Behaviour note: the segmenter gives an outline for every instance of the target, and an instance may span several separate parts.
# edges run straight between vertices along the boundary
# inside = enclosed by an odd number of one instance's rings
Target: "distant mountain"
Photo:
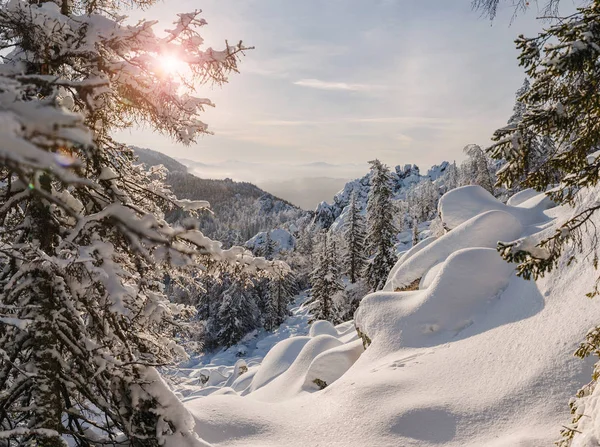
[[[303,164],[278,161],[253,161],[229,160],[217,162],[205,163],[183,158],[176,159],[187,167],[188,172],[202,178],[209,178],[218,179],[231,178],[238,181],[250,182],[278,197],[289,201],[306,210],[313,210],[321,201],[329,199],[343,187],[346,182],[363,174],[368,168],[367,163],[360,164],[315,162]]]
[[[136,146],[131,146],[138,158],[138,161],[148,166],[156,166],[162,164],[171,173],[178,172],[187,173],[188,171],[186,166],[178,161],[162,153],[153,150],[135,147]]]
[[[304,177],[300,178],[295,178],[287,180],[281,180],[263,181],[259,183],[259,186],[277,195],[288,199],[299,206],[304,209],[314,209],[316,205],[319,201],[316,197],[331,197],[341,190],[348,181],[348,178],[312,177]]]
[[[281,228],[295,228],[295,222],[299,220],[308,220],[313,214],[273,195],[248,182],[236,182],[229,179],[219,180],[199,178],[189,173],[186,166],[170,157],[157,151],[133,147],[139,161],[149,166],[164,165],[168,172],[167,182],[178,199],[207,200],[211,205],[212,214],[206,213],[201,220],[201,230],[207,235],[223,242],[226,246],[242,244],[260,232]],[[184,217],[181,211],[175,211],[167,216],[168,221],[176,221]]]

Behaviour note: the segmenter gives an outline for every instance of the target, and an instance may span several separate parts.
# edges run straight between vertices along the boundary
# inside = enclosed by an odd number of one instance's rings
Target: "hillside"
[[[210,203],[213,215],[206,214],[201,221],[201,228],[204,233],[223,242],[226,246],[242,244],[260,232],[283,226],[288,226],[295,221],[311,214],[286,201],[275,196],[248,182],[237,182],[230,179],[219,180],[211,179],[202,179],[187,172],[187,167],[170,157],[159,152],[148,149],[134,148],[140,162],[150,166],[162,164],[168,170],[167,183],[179,199],[206,200]],[[183,216],[177,212],[167,216],[169,221],[176,221]]]
[[[340,219],[349,203],[353,193],[356,192],[362,208],[366,209],[367,198],[370,188],[370,172],[364,176],[347,183],[342,190],[333,197],[332,203],[323,202],[316,208],[314,221],[315,225],[321,228],[328,229],[333,226],[336,227],[343,225],[343,218]],[[440,186],[444,186],[442,180],[450,165],[448,162],[444,162],[439,165],[434,166],[428,171],[426,175],[421,175],[419,167],[415,165],[396,166],[391,172],[393,193],[396,200],[405,200],[408,190],[413,186],[427,180],[438,183]]]
[[[440,202],[441,215],[450,231],[439,238],[427,238],[399,259],[384,291],[365,296],[354,321],[334,327],[328,322],[313,323],[308,334],[282,340],[269,351],[260,365],[253,362],[246,373],[238,368],[221,369],[223,380],[212,380],[212,388],[191,394],[184,402],[197,421],[197,433],[216,446],[332,446],[365,445],[383,447],[409,446],[530,447],[549,446],[559,438],[561,426],[571,420],[567,403],[576,390],[589,381],[592,365],[571,355],[600,316],[600,301],[586,299],[583,294],[593,287],[595,276],[590,265],[575,263],[565,266],[570,253],[565,253],[562,271],[535,282],[516,277],[512,266],[501,259],[494,248],[498,240],[510,240],[542,231],[552,223],[567,218],[573,211],[566,206],[556,207],[542,194],[522,193],[506,206],[478,186],[468,186],[448,192]],[[395,291],[420,278],[419,289],[408,292]]]

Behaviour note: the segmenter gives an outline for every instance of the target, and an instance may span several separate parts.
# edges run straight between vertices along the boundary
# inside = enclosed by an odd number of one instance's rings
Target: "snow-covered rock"
[[[274,253],[278,253],[284,251],[292,251],[296,245],[296,239],[290,232],[284,229],[276,229],[269,231],[270,238],[274,243]],[[267,231],[259,233],[245,243],[246,247],[255,252],[264,247],[267,240]]]
[[[572,212],[566,207],[553,208],[543,195],[531,196],[507,206],[484,194],[477,188],[467,187],[444,198],[443,216],[451,231],[443,237],[425,239],[403,255],[390,275],[390,282],[422,277],[419,290],[394,293],[393,288],[366,296],[357,311],[355,324],[364,336],[359,341],[348,323],[334,327],[319,323],[310,334],[276,344],[261,366],[243,383],[261,383],[260,387],[239,397],[236,386],[185,402],[196,419],[198,433],[214,446],[353,446],[532,447],[551,445],[559,437],[561,426],[570,419],[568,401],[591,377],[591,364],[571,356],[589,329],[600,320],[600,301],[586,299],[584,293],[592,289],[597,275],[590,263],[567,263],[567,252],[561,269],[534,283],[515,276],[514,266],[503,261],[494,248],[500,238],[513,239],[541,229],[554,219],[560,221]],[[596,445],[597,428],[592,418],[581,426],[587,430],[577,447]],[[597,397],[588,400],[586,408],[594,412],[598,405]],[[362,341],[370,345],[363,353]],[[263,367],[265,377],[257,381]]]
[[[498,241],[511,241],[516,239],[523,233],[523,226],[513,215],[503,211],[492,210],[475,216],[455,228],[438,239],[429,243],[423,248],[411,255],[404,256],[401,260],[397,262],[390,274],[385,290],[392,291],[406,287],[415,281],[420,279],[435,265],[443,261],[454,252],[461,249],[475,247],[496,248]]]
[[[317,228],[323,228],[327,229],[332,228],[333,231],[337,231],[343,227],[345,223],[349,205],[352,194],[356,192],[360,207],[365,213],[370,184],[370,173],[359,179],[356,179],[347,183],[342,190],[335,195],[331,204],[322,201],[318,206],[315,212],[313,223]],[[440,187],[444,186],[439,182],[450,165],[448,162],[444,162],[440,165],[436,165],[431,168],[426,175],[421,175],[418,166],[408,164],[404,166],[397,166],[391,171],[392,185],[395,200],[405,200],[407,191],[414,185],[427,180],[435,181]]]
[[[475,185],[470,185],[454,189],[446,194],[441,198],[438,206],[443,223],[449,229],[453,229],[470,219],[487,211],[495,210],[504,211],[513,215],[525,226],[544,223],[548,221],[544,211],[556,205],[544,194],[538,194],[529,198],[526,202],[520,203],[518,207],[503,204],[482,187]]]

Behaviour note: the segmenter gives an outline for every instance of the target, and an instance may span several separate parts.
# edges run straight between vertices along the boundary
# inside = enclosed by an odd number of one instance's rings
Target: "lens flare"
[[[186,68],[186,63],[181,60],[177,56],[169,54],[165,54],[158,57],[159,65],[160,70],[165,74],[170,75],[182,74]]]

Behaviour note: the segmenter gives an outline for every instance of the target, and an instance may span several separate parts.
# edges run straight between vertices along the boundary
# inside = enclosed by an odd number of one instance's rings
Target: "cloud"
[[[395,136],[395,140],[399,142],[401,146],[406,147],[414,142],[414,139],[407,135],[403,134],[399,134]]]
[[[251,124],[262,126],[280,126],[284,127],[289,126],[294,126],[315,125],[324,124],[326,121],[316,121],[294,120],[264,120],[260,121],[256,121]]]
[[[303,79],[298,81],[294,82],[294,84],[299,86],[323,90],[346,91],[368,91],[376,89],[381,89],[381,86],[377,86],[362,84],[357,84],[341,82],[334,82],[324,81],[316,79]]]
[[[415,116],[381,116],[379,117],[372,117],[355,119],[354,122],[359,123],[386,124],[401,124],[415,126],[444,127],[452,124],[454,120],[446,118]]]

